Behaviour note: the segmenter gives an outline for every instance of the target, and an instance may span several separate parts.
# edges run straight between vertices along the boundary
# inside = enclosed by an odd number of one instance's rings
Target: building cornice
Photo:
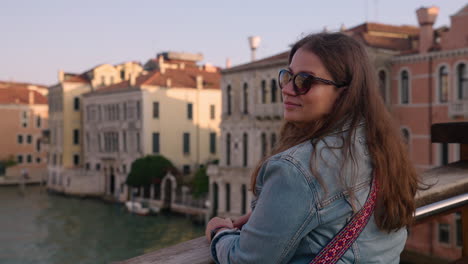
[[[395,57],[391,59],[391,63],[393,64],[412,63],[418,62],[427,61],[431,58],[432,59],[436,59],[451,58],[455,57],[468,56],[468,48],[462,48],[464,49],[460,49],[441,51],[431,52],[423,54],[417,54],[401,56]]]

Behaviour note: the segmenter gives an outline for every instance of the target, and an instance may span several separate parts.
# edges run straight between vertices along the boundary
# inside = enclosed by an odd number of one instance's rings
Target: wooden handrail
[[[468,161],[460,161],[440,168],[436,168],[424,173],[422,177],[425,183],[431,185],[431,188],[418,192],[416,199],[417,206],[420,208],[468,193]],[[177,264],[181,263],[202,264],[208,264],[213,263],[211,258],[209,245],[205,237],[201,237],[137,257],[117,263],[124,264]],[[462,217],[463,227],[463,256],[468,253],[468,206],[461,204],[457,207],[447,207],[445,211],[443,208],[437,207],[438,215],[452,212],[455,210],[463,209]],[[417,219],[419,221],[425,219]]]

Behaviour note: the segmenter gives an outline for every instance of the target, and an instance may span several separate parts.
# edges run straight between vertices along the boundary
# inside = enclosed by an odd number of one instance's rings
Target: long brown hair
[[[379,93],[374,71],[364,47],[356,40],[346,35],[339,33],[321,33],[306,36],[294,44],[289,55],[289,64],[298,49],[302,48],[313,53],[318,56],[332,77],[335,82],[348,84],[335,101],[333,111],[322,118],[298,129],[297,124],[285,121],[281,129],[279,142],[271,154],[260,161],[251,175],[251,188],[255,195],[256,178],[264,162],[270,157],[302,142],[309,140],[314,144],[335,130],[343,127],[346,123],[350,124],[350,132],[344,138],[344,143],[341,150],[345,161],[349,158],[354,160],[353,151],[353,136],[360,121],[364,121],[368,150],[372,158],[373,168],[380,187],[375,216],[375,220],[378,227],[389,232],[411,224],[415,207],[414,197],[420,182],[419,178],[409,158],[407,149],[398,130]],[[310,166],[319,183],[323,183],[316,171],[311,158]],[[340,181],[344,182],[342,174]],[[356,181],[353,175],[351,181]]]

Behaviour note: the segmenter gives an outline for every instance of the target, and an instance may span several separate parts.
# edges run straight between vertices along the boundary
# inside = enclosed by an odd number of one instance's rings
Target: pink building
[[[45,177],[47,161],[46,149],[44,149],[43,135],[43,131],[47,129],[48,112],[47,97],[47,88],[44,86],[21,83],[7,82],[0,82],[0,115],[3,119],[0,123],[0,131],[2,131],[2,137],[0,137],[0,145],[2,146],[0,152],[0,160],[4,162],[9,161],[15,161],[17,165],[7,168],[6,173],[6,177],[18,177],[27,172],[30,178]]]
[[[414,41],[414,46],[412,50],[391,59],[391,110],[394,116],[398,120],[403,135],[407,141],[411,157],[416,167],[420,172],[455,161],[460,159],[460,144],[431,144],[430,128],[432,124],[449,122],[468,121],[468,4],[458,12],[451,17],[451,26],[434,29],[433,26],[439,11],[438,7],[421,8],[416,11],[420,27],[419,35]],[[410,236],[405,249],[437,258],[453,260],[461,257],[461,221],[459,215],[453,214],[433,219],[429,222],[410,227]]]

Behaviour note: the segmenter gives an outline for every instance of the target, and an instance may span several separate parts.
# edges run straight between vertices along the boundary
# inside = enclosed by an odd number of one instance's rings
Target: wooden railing
[[[422,221],[434,216],[434,214],[440,215],[462,210],[463,236],[463,255],[468,257],[468,223],[468,161],[451,164],[445,167],[434,169],[425,173],[422,178],[428,183],[435,184],[432,188],[418,193],[417,198],[418,211],[416,213],[416,217],[417,221]],[[128,264],[177,264],[181,263],[202,264],[213,263],[210,254],[209,245],[204,236],[195,239],[137,257],[117,263]]]

